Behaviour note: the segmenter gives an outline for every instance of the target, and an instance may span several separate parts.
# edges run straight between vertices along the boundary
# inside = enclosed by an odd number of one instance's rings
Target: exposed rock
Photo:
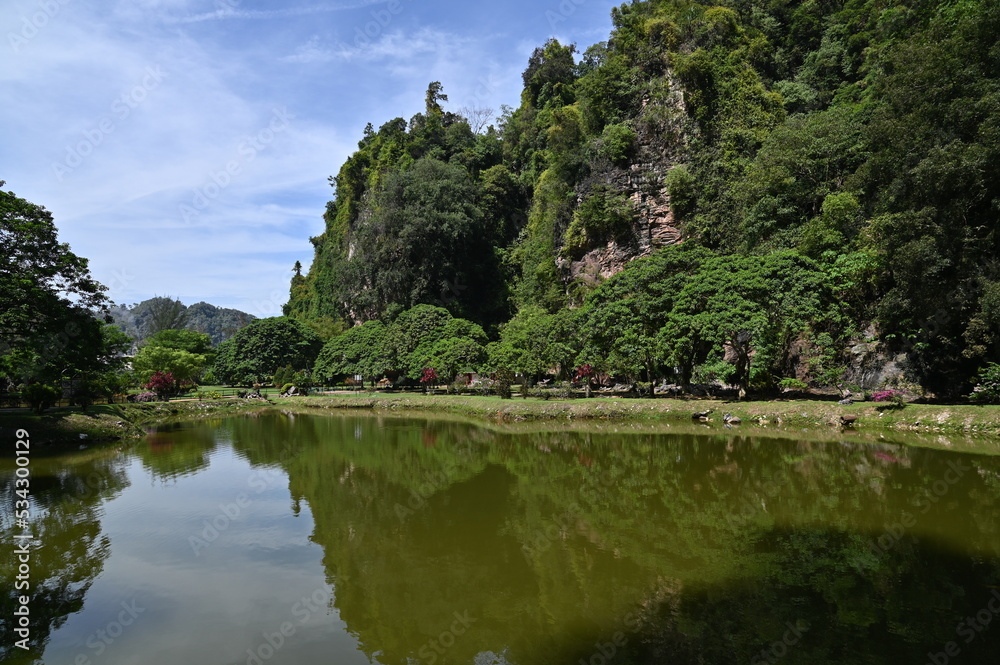
[[[684,162],[689,139],[697,130],[686,113],[681,85],[668,73],[653,97],[644,97],[642,104],[642,113],[635,126],[637,142],[634,160],[625,168],[606,163],[578,187],[578,203],[595,184],[606,185],[626,196],[636,213],[632,231],[628,238],[608,241],[605,245],[593,248],[577,260],[556,259],[568,280],[594,284],[619,272],[633,259],[648,255],[657,249],[682,242],[683,235],[671,205],[664,179],[671,168]]]

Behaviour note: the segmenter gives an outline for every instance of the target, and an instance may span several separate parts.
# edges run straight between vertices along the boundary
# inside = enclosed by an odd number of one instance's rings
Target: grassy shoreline
[[[825,436],[841,434],[841,415],[857,417],[853,426],[845,431],[879,436],[889,432],[944,436],[948,435],[1000,437],[1000,406],[938,405],[909,404],[899,410],[868,402],[842,406],[830,401],[810,400],[731,402],[722,400],[661,398],[521,399],[502,400],[496,397],[366,393],[284,398],[274,397],[268,401],[231,399],[95,406],[86,409],[54,409],[38,416],[23,411],[0,413],[0,438],[12,440],[17,428],[29,430],[34,441],[56,448],[100,442],[140,438],[151,428],[164,423],[231,416],[276,408],[316,414],[334,410],[361,410],[380,413],[460,416],[495,424],[613,423],[669,427],[692,424],[692,413],[710,410],[708,429],[723,432],[722,414],[729,413],[743,420],[738,429],[747,434],[809,433]]]
[[[900,430],[929,432],[976,433],[1000,436],[1000,406],[907,404],[903,409],[865,401],[846,406],[823,400],[773,400],[741,402],[711,399],[643,398],[540,399],[534,398],[504,400],[488,397],[372,393],[361,395],[331,395],[274,399],[275,404],[293,404],[315,409],[365,409],[397,411],[410,410],[463,414],[495,421],[519,422],[533,420],[570,419],[631,420],[673,422],[691,422],[693,412],[711,411],[708,422],[721,423],[724,413],[741,418],[743,425],[761,424],[803,427],[839,428],[842,416],[855,416],[854,429]]]

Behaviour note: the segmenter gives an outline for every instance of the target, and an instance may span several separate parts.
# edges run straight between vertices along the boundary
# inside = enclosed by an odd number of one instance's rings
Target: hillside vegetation
[[[492,340],[490,362],[531,374],[557,367],[565,376],[580,362],[617,375],[682,383],[717,379],[754,389],[774,388],[785,378],[816,384],[904,382],[946,397],[969,393],[979,370],[1000,359],[1000,266],[997,262],[1000,166],[1000,4],[986,0],[918,1],[695,2],[650,0],[615,7],[610,39],[582,50],[553,40],[537,48],[527,64],[519,106],[505,109],[495,125],[474,132],[469,119],[445,109],[447,98],[440,82],[429,85],[424,113],[366,128],[355,152],[331,180],[334,190],[310,270],[293,278],[286,314],[308,324],[328,338],[365,321],[391,322],[416,305],[435,305],[481,326]]]

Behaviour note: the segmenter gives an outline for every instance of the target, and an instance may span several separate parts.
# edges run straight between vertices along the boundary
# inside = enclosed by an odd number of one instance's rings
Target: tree
[[[145,346],[155,346],[186,351],[194,354],[207,355],[212,353],[213,349],[211,338],[208,334],[191,330],[177,329],[164,329],[145,339]]]
[[[525,376],[526,381],[532,383],[541,376],[554,369],[562,374],[569,368],[580,349],[574,313],[569,310],[561,310],[555,314],[550,314],[536,306],[528,306],[519,311],[516,316],[501,329],[499,340],[488,345],[489,367],[493,369],[507,368]]]
[[[155,373],[170,373],[179,381],[187,381],[196,382],[202,370],[206,364],[206,356],[179,349],[155,345],[145,345],[132,360],[132,367],[141,381],[146,380]]]
[[[574,59],[575,45],[563,46],[555,39],[549,39],[543,47],[536,48],[529,59],[528,67],[522,74],[524,86],[524,95],[531,105],[540,108],[547,106],[560,107],[570,104],[574,101],[573,83],[576,79],[576,65]]]
[[[588,296],[581,315],[585,345],[579,359],[603,370],[638,378],[644,372],[652,384],[656,372],[665,364],[678,368],[682,383],[689,383],[693,362],[691,355],[698,350],[678,344],[670,348],[663,344],[660,334],[674,306],[675,297],[702,263],[712,255],[702,248],[682,245],[666,248],[648,257],[635,260],[621,272],[609,279]]]
[[[353,230],[351,241],[353,255],[347,263],[344,284],[346,298],[354,303],[362,320],[377,318],[390,313],[394,306],[406,309],[422,303],[440,303],[456,314],[479,318],[492,316],[497,307],[497,267],[477,202],[479,192],[463,168],[426,157],[388,176],[378,202],[370,217],[361,221]]]
[[[358,375],[373,380],[383,375],[391,369],[391,357],[385,343],[386,327],[381,321],[370,321],[358,326],[351,328],[332,339],[324,345],[315,362],[313,372],[318,381],[329,381],[339,375]]]
[[[311,370],[323,344],[315,332],[297,321],[286,317],[274,317],[257,320],[241,330],[230,340],[224,343],[218,348],[213,370],[217,379],[230,385],[248,385],[268,382],[278,369],[288,364],[297,370]]]
[[[177,393],[179,382],[171,372],[156,371],[149,378],[144,387],[155,392],[160,399],[165,401]]]
[[[183,328],[187,320],[186,308],[181,302],[170,297],[155,297],[150,302],[150,314],[148,322],[148,333],[154,335],[164,330]]]
[[[702,350],[699,360],[728,361],[732,366],[730,381],[739,387],[740,395],[744,397],[751,385],[772,387],[774,378],[793,342],[802,337],[819,340],[818,334],[824,330],[837,332],[841,318],[830,278],[810,260],[791,252],[777,252],[764,257],[724,256],[710,258],[704,261],[678,291],[659,339],[665,349],[672,349],[675,357],[696,347]]]
[[[100,365],[109,349],[102,346],[104,340],[102,323],[95,318],[91,310],[106,311],[111,302],[104,295],[106,288],[91,277],[87,261],[71,252],[67,244],[57,242],[57,232],[51,214],[43,208],[18,197],[12,192],[0,191],[0,244],[4,249],[0,256],[0,374],[8,384],[17,384],[27,379],[52,380],[61,377],[66,371],[91,370]]]

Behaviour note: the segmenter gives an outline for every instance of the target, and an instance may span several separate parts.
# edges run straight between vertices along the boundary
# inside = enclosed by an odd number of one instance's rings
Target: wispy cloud
[[[334,4],[293,7],[271,10],[262,10],[242,9],[232,0],[220,0],[219,5],[215,10],[191,15],[166,18],[167,22],[178,23],[198,23],[208,21],[233,20],[253,20],[286,18],[328,13],[361,8],[373,3],[363,0]]]
[[[116,0],[94,3],[58,0],[59,11],[33,22],[40,0],[11,0],[0,18],[0,35],[16,34],[18,41],[0,40],[0,123],[6,130],[0,157],[0,176],[6,188],[52,211],[62,240],[89,260],[94,275],[110,287],[113,300],[134,302],[163,292],[224,306],[248,306],[287,298],[291,264],[313,258],[308,238],[323,232],[323,212],[332,192],[327,180],[356,147],[363,126],[422,111],[427,83],[441,80],[453,107],[516,105],[526,56],[517,39],[537,45],[544,41],[545,22],[497,26],[481,17],[500,10],[505,14],[538,14],[532,0],[509,0],[521,7],[401,1],[401,5],[355,0],[298,0],[312,3],[283,8],[278,0],[255,0],[253,9],[233,0]],[[286,109],[291,119],[280,132],[271,127],[276,109]],[[180,214],[200,193],[205,199],[193,217]]]
[[[461,50],[476,41],[471,38],[440,30],[424,27],[410,33],[395,31],[382,34],[376,39],[362,45],[340,42],[324,45],[318,36],[313,36],[306,42],[297,47],[293,54],[282,57],[283,62],[302,64],[320,64],[334,61],[349,62],[371,62],[389,60],[402,64],[412,63],[413,59],[429,54],[447,56]]]

